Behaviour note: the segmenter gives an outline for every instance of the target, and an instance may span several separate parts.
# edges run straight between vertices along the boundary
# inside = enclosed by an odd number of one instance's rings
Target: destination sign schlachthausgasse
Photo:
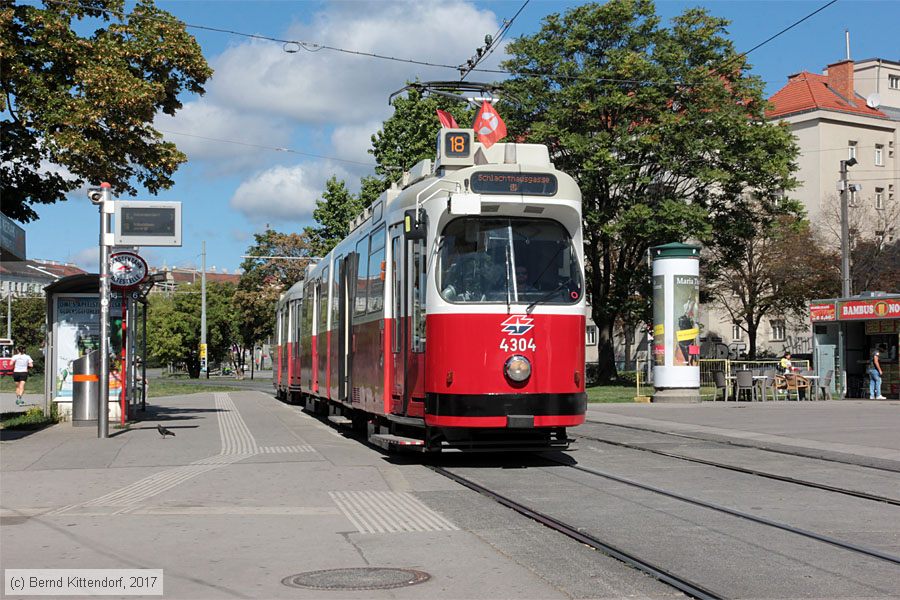
[[[486,172],[474,173],[470,179],[471,190],[476,193],[489,194],[516,194],[540,196],[552,196],[556,194],[558,187],[556,175],[540,173]]]

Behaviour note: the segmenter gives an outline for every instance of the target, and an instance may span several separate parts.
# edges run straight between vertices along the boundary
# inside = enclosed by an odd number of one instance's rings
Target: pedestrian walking
[[[16,384],[16,404],[21,406],[25,404],[22,398],[24,394],[25,382],[27,381],[29,369],[34,368],[33,360],[25,351],[24,347],[19,346],[16,350],[16,354],[11,357],[14,365],[13,372],[13,379]]]
[[[880,354],[886,351],[885,345],[879,345],[873,351],[869,362],[868,369],[869,379],[870,399],[877,399],[881,400],[886,399],[882,394],[882,377],[883,371],[880,362]]]

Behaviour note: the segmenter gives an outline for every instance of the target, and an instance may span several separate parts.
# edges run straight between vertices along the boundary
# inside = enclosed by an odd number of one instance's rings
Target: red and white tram
[[[530,144],[496,144],[487,149],[475,141],[472,129],[441,129],[436,160],[420,162],[353,222],[350,234],[281,297],[277,307],[275,385],[280,398],[305,404],[307,408],[367,431],[372,441],[386,447],[415,446],[428,451],[562,448],[569,444],[565,428],[583,423],[586,409],[584,340],[585,310],[580,191],[571,177],[554,169],[545,146]]]

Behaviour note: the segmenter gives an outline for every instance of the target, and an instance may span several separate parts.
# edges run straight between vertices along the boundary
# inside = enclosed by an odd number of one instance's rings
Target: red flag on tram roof
[[[507,132],[506,126],[494,107],[487,101],[483,101],[482,105],[474,124],[474,128],[480,142],[487,148],[506,136]]]
[[[448,128],[457,129],[459,127],[452,114],[446,111],[440,109],[436,109],[437,115],[443,127]]]

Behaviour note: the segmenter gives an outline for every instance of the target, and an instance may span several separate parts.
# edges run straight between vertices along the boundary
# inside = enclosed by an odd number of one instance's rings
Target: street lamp
[[[841,266],[842,284],[842,297],[846,298],[851,295],[851,282],[850,261],[849,238],[848,196],[850,191],[847,180],[847,168],[856,165],[858,161],[855,157],[850,157],[849,159],[840,161],[840,175],[841,177],[839,185],[841,194],[841,250],[842,262]]]

